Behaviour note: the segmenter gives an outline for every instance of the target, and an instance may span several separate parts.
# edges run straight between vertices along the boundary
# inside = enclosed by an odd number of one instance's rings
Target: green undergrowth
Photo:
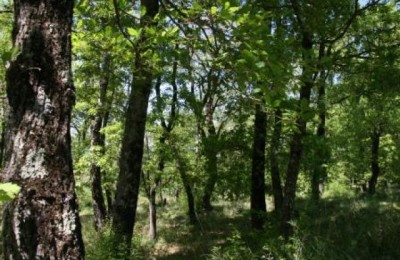
[[[215,204],[215,210],[208,213],[202,212],[198,214],[199,224],[195,226],[189,225],[185,212],[185,204],[181,201],[171,201],[167,206],[158,208],[158,239],[154,242],[149,241],[147,237],[147,203],[144,199],[139,207],[138,220],[135,228],[134,251],[133,259],[289,259],[400,259],[400,249],[397,238],[400,231],[400,206],[396,195],[378,195],[372,198],[367,196],[339,197],[331,197],[323,199],[318,203],[314,203],[309,200],[304,199],[297,201],[297,207],[299,211],[299,217],[293,222],[294,234],[287,244],[279,234],[279,216],[273,212],[268,213],[265,231],[252,231],[249,225],[249,217],[248,204],[239,202],[235,203],[220,202]],[[83,218],[85,240],[87,252],[87,259],[118,259],[118,256],[111,256],[107,232],[99,234],[92,229],[91,217]]]

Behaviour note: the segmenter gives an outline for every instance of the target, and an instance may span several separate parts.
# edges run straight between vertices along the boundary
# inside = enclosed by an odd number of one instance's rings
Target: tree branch
[[[116,22],[119,30],[122,34],[126,40],[128,40],[133,47],[135,47],[135,44],[132,40],[128,33],[126,32],[121,24],[120,16],[120,12],[119,7],[117,1],[118,0],[113,0],[113,3],[115,12]]]

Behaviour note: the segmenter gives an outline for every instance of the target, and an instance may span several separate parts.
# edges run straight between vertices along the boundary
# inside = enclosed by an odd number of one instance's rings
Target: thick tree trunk
[[[321,194],[321,185],[323,185],[323,181],[326,176],[326,169],[323,164],[326,162],[327,158],[325,139],[326,127],[326,119],[325,96],[325,72],[322,72],[320,78],[321,76],[321,81],[318,92],[318,103],[319,117],[319,121],[317,129],[316,136],[318,142],[315,148],[315,153],[316,163],[313,170],[312,179],[312,186],[311,184],[312,192],[312,199],[315,201],[319,201]]]
[[[282,112],[280,109],[276,109],[274,116],[274,123],[273,134],[271,142],[270,154],[270,158],[271,176],[275,210],[280,211],[283,201],[283,195],[282,184],[280,174],[279,160],[278,155],[280,148],[280,141],[282,129]]]
[[[105,54],[103,65],[102,78],[99,87],[99,95],[97,111],[92,123],[92,137],[91,146],[95,153],[99,155],[104,154],[105,140],[105,136],[100,130],[107,124],[105,116],[109,112],[104,110],[111,106],[107,106],[107,91],[109,86],[110,68],[110,63],[109,56]],[[98,231],[102,229],[107,219],[107,212],[102,186],[102,168],[95,162],[93,162],[90,167],[91,181],[92,203],[94,218],[95,229]]]
[[[371,138],[371,173],[372,173],[371,177],[369,181],[368,190],[369,194],[371,195],[375,194],[377,181],[380,173],[379,158],[379,153],[380,139],[381,133],[379,127],[375,127],[375,128],[370,138]]]
[[[118,177],[114,204],[112,209],[114,210],[112,228],[116,239],[117,247],[124,250],[125,257],[129,260],[133,231],[136,215],[136,210],[138,198],[143,154],[145,129],[149,96],[151,91],[153,76],[152,69],[141,55],[149,48],[144,46],[148,39],[144,32],[140,41],[144,44],[138,44],[136,53],[134,79],[127,109],[120,157],[119,162],[120,171]],[[141,20],[141,24],[143,28],[150,26],[154,23],[153,19],[158,12],[159,6],[158,0],[141,0],[141,6],[146,9],[146,13]]]
[[[265,155],[266,139],[267,121],[267,117],[266,113],[258,103],[255,110],[255,120],[254,125],[253,146],[252,165],[251,184],[251,224],[253,228],[258,229],[262,229],[265,222],[266,207],[265,196]]]
[[[3,232],[4,259],[84,259],[84,253],[78,209],[74,188],[75,186],[72,165],[70,129],[70,116],[75,97],[71,74],[71,32],[73,1],[15,0],[14,5],[15,18],[13,40],[14,48],[19,50],[18,54],[11,62],[7,70],[7,94],[10,112],[7,129],[5,160],[2,180],[15,182],[21,186],[21,190],[17,197],[6,206]]]
[[[296,195],[297,181],[300,169],[300,166],[303,149],[303,140],[306,134],[307,120],[303,117],[309,108],[310,97],[313,84],[312,75],[313,74],[312,67],[311,53],[313,46],[313,44],[310,33],[303,32],[302,40],[303,56],[303,60],[305,64],[303,67],[302,76],[301,80],[302,80],[300,91],[300,98],[297,107],[297,118],[296,122],[298,129],[293,135],[290,144],[289,160],[286,174],[286,178],[284,190],[284,196],[282,208],[281,227],[281,233],[287,240],[292,233],[292,227],[290,223],[293,220],[295,211],[294,204]]]

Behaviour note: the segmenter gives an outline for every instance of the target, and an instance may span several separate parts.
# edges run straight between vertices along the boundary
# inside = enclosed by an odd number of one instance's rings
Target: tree
[[[111,63],[109,54],[105,54],[102,66],[102,78],[99,85],[99,94],[97,111],[92,120],[91,130],[92,134],[91,146],[94,151],[100,153],[100,155],[104,154],[105,144],[105,137],[104,133],[101,133],[102,128],[107,126],[111,108],[110,104],[112,101],[107,101],[107,93],[110,85]],[[107,210],[102,187],[102,175],[104,173],[97,161],[91,163],[90,169],[92,197],[92,205],[95,219],[94,220],[96,230],[101,230],[106,222],[107,217]]]
[[[280,171],[278,154],[280,147],[280,143],[282,128],[282,111],[280,108],[276,108],[274,115],[274,124],[273,131],[270,148],[270,162],[271,182],[273,191],[274,203],[274,210],[280,210],[282,206],[283,200],[283,195]]]
[[[266,139],[267,119],[267,115],[265,111],[263,111],[261,105],[257,103],[256,108],[254,127],[253,147],[252,164],[251,192],[251,219],[252,227],[257,229],[261,229],[263,228],[266,210],[265,193],[265,157]]]
[[[113,210],[113,220],[112,225],[113,231],[116,236],[116,242],[124,247],[126,256],[129,257],[133,230],[136,215],[136,211],[142,167],[145,128],[146,122],[148,102],[152,87],[152,83],[154,76],[154,69],[151,64],[151,60],[145,55],[151,44],[146,29],[155,25],[154,17],[158,14],[159,8],[159,4],[158,0],[141,0],[141,8],[145,9],[145,14],[141,17],[140,24],[144,31],[141,35],[137,45],[132,42],[135,53],[135,62],[134,67],[132,89],[129,97],[128,106],[125,117],[125,122],[119,164],[120,171],[118,176],[117,185]],[[119,7],[115,0],[114,1],[117,19],[120,19],[119,12]],[[125,30],[119,20],[119,27],[125,35]],[[129,35],[125,36],[129,41]]]
[[[5,159],[2,180],[13,181],[21,186],[21,191],[15,200],[8,204],[5,210],[4,249],[4,259],[37,259],[41,258],[66,259],[84,259],[84,251],[77,203],[74,188],[75,184],[73,176],[70,137],[70,116],[75,97],[71,74],[71,30],[73,7],[73,1],[29,1],[15,0],[14,5],[15,20],[13,34],[13,47],[17,53],[12,59],[6,72],[8,105],[10,109],[7,129]]]

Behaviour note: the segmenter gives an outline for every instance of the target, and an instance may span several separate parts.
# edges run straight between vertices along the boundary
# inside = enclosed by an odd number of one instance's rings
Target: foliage
[[[371,0],[367,1],[338,0],[249,1],[228,0],[200,1],[159,1],[161,8],[153,27],[143,28],[140,18],[145,12],[138,1],[100,1],[84,0],[75,2],[73,42],[73,68],[76,102],[71,121],[73,156],[76,181],[84,223],[88,259],[120,259],[113,251],[109,225],[99,233],[90,229],[91,215],[90,169],[93,165],[101,167],[103,193],[112,198],[119,169],[119,157],[128,99],[136,84],[133,74],[141,65],[151,67],[154,78],[146,125],[145,148],[141,167],[143,172],[141,195],[147,195],[147,188],[159,181],[156,185],[159,226],[159,240],[153,243],[147,241],[147,205],[140,205],[132,257],[146,259],[162,255],[158,247],[166,247],[179,242],[183,250],[176,255],[188,258],[194,254],[216,259],[399,259],[395,236],[399,231],[397,202],[400,165],[400,86],[400,19],[398,1]],[[301,143],[303,151],[299,176],[295,188],[298,216],[292,223],[295,233],[288,242],[281,238],[279,231],[280,219],[279,212],[269,213],[265,232],[249,231],[247,203],[250,194],[254,109],[257,103],[268,114],[266,160],[266,192],[271,196],[270,156],[274,128],[273,117],[276,110],[282,110],[282,127],[277,158],[283,186],[291,157],[291,139],[299,130],[299,117],[307,122],[307,130]],[[6,94],[4,74],[6,63],[19,51],[11,48],[11,12],[0,12],[0,97]],[[381,136],[378,157],[380,173],[376,197],[366,197],[363,189],[371,177],[371,134],[378,129]],[[177,157],[186,165],[187,178],[196,199],[196,209],[201,222],[198,227],[187,226],[184,184],[177,167]],[[213,196],[216,206],[215,212],[203,213],[199,206],[208,179],[214,169],[217,175]],[[321,182],[324,190],[318,204],[309,201],[314,170],[320,167],[327,171]],[[108,116],[100,131],[104,138],[104,146],[92,145],[93,119],[99,114]],[[0,202],[12,199],[20,189],[11,183],[0,184]],[[298,100],[306,75],[312,83],[310,103]],[[306,52],[303,47],[302,36],[309,34],[313,46]],[[1,132],[5,131],[5,107],[1,98]],[[322,121],[321,114],[326,116],[324,136],[316,134]],[[101,95],[100,87],[105,81],[108,85],[103,104],[99,101]],[[1,0],[0,10],[9,9],[10,1]],[[215,156],[216,169],[210,168],[211,154]],[[326,93],[321,97],[321,85]]]
[[[0,203],[3,203],[9,200],[12,200],[19,192],[21,188],[17,185],[9,182],[7,183],[1,183],[0,186]]]

